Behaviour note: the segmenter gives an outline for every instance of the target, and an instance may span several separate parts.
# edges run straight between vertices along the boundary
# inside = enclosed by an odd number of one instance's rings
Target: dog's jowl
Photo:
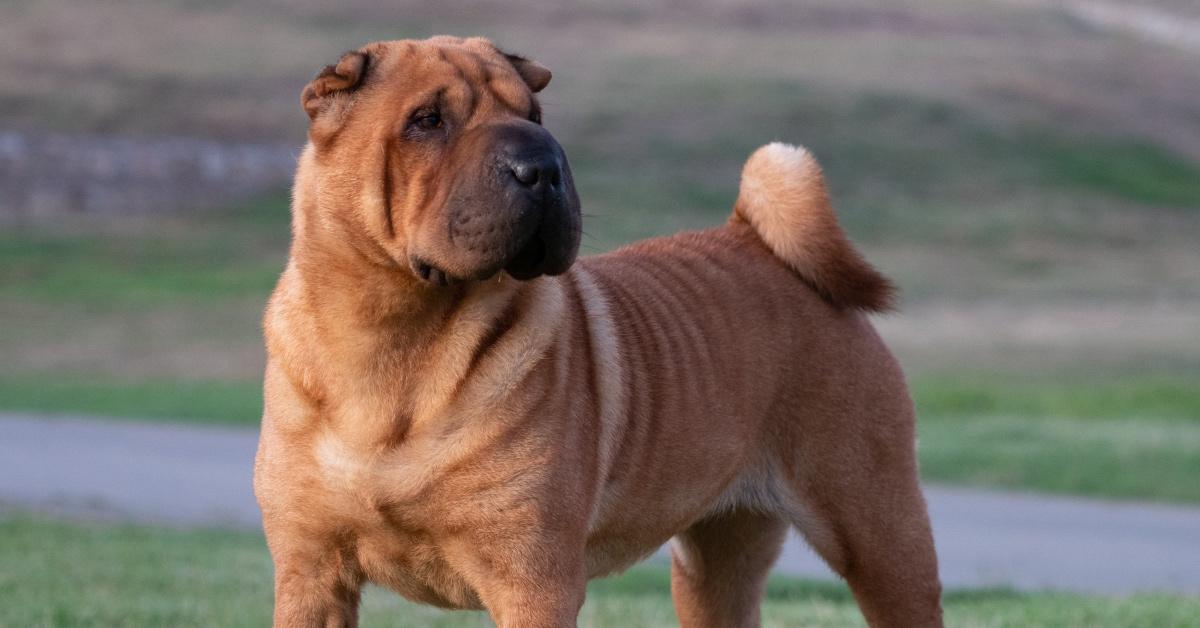
[[[866,317],[891,305],[892,288],[847,242],[830,207],[818,165],[803,148],[768,144],[749,157],[730,221],[716,229],[641,242],[608,254],[576,259],[581,230],[580,205],[565,151],[542,125],[537,94],[550,83],[551,71],[534,61],[506,54],[484,39],[441,38],[373,43],[329,65],[303,90],[302,105],[312,122],[295,178],[291,256],[266,311],[265,409],[254,482],[275,567],[275,621],[278,626],[353,626],[362,585],[374,581],[413,600],[451,608],[484,608],[501,627],[574,627],[588,579],[620,571],[672,540],[672,592],[684,626],[757,626],[764,583],[788,528],[794,526],[850,587],[872,626],[928,626],[941,624],[936,559],[915,463],[913,410],[902,373]]]

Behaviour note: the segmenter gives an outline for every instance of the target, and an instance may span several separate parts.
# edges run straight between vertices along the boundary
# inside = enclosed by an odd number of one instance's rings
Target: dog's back
[[[892,286],[854,250],[835,220],[817,164],[805,150],[775,143],[759,150],[747,161],[733,218],[723,227],[637,243],[609,254],[583,259],[572,272],[574,282],[587,284],[593,311],[604,310],[606,336],[597,339],[620,367],[605,380],[620,386],[620,409],[606,414],[620,424],[604,430],[623,435],[609,458],[599,511],[594,516],[588,557],[593,574],[621,564],[618,556],[605,556],[606,539],[622,539],[625,551],[641,533],[647,546],[659,540],[645,531],[689,528],[676,536],[673,552],[677,607],[701,613],[688,621],[734,617],[753,604],[788,524],[796,527],[836,572],[848,579],[870,621],[918,626],[939,624],[939,592],[930,531],[916,474],[914,413],[901,370],[867,319],[867,313],[890,310],[895,295]],[[742,581],[732,589],[718,583]]]
[[[614,459],[640,461],[618,471],[608,487],[626,512],[660,512],[663,516],[694,517],[697,506],[709,511],[750,508],[796,518],[802,510],[785,478],[799,476],[798,441],[837,433],[836,448],[859,446],[841,432],[858,431],[859,422],[876,423],[897,446],[911,448],[912,408],[898,367],[864,314],[891,307],[893,287],[856,253],[838,226],[827,199],[817,163],[803,150],[774,143],[759,150],[748,160],[733,218],[723,227],[640,242],[614,252],[581,260],[575,275],[595,284],[610,319],[620,363],[625,437]],[[664,512],[658,484],[670,484],[678,509]],[[666,448],[657,434],[676,434]],[[639,515],[636,526],[646,526],[645,516]]]

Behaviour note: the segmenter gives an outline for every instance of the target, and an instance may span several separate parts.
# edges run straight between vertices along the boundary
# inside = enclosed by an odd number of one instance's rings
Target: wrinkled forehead
[[[450,37],[438,37],[429,40],[417,41],[402,40],[372,44],[377,50],[367,50],[377,60],[375,72],[389,95],[408,101],[423,101],[437,99],[445,105],[465,109],[469,116],[477,112],[490,113],[497,108],[511,112],[526,112],[537,107],[536,98],[512,65],[494,45],[483,39],[462,39]]]

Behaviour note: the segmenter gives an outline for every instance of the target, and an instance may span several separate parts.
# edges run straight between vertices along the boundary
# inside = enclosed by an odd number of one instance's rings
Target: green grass
[[[0,520],[0,607],[0,625],[29,627],[58,626],[260,626],[269,624],[271,601],[271,565],[263,539],[259,534],[213,530],[183,530],[124,525],[70,523],[20,516]],[[947,592],[944,601],[948,626],[1193,626],[1200,615],[1200,598],[1161,594],[1117,597],[1044,593],[1022,594],[1007,590],[969,590]],[[592,583],[580,620],[580,626],[677,627],[669,595],[669,576],[663,566],[646,565],[620,576]],[[778,577],[771,580],[764,605],[764,626],[856,626],[864,624],[847,590],[843,585]],[[370,588],[364,596],[362,626],[485,626],[491,624],[482,613],[441,611],[408,603],[388,591]]]
[[[0,304],[9,299],[91,309],[134,308],[188,302],[194,305],[255,296],[265,299],[282,269],[289,237],[287,199],[277,196],[206,214],[168,216],[151,221],[133,217],[125,220],[79,217],[66,227],[6,225],[0,233]]]
[[[1069,373],[1015,375],[964,375],[930,374],[914,377],[911,385],[919,417],[919,452],[923,477],[928,480],[988,487],[1000,487],[1102,497],[1200,503],[1200,421],[1200,392],[1194,372],[1185,371],[1171,374],[1083,376]]]
[[[1054,417],[1072,419],[1136,419],[1140,417],[1187,420],[1200,424],[1200,372],[1192,371],[1175,372],[1153,371],[1143,374],[1089,374],[1080,368],[1081,372],[1033,373],[1024,376],[996,373],[972,374],[923,373],[911,378],[910,386],[919,415],[922,419],[980,416]]]
[[[1093,140],[1085,144],[1070,143],[1052,139],[1047,141],[1044,136],[1030,136],[1042,139],[1026,139],[1026,146],[1039,148],[1029,152],[1040,160],[1046,172],[1062,181],[1094,192],[1149,205],[1165,205],[1195,210],[1200,209],[1200,170],[1195,163],[1160,147],[1136,141]]]
[[[256,425],[262,414],[261,382],[254,380],[228,380],[224,381],[139,378],[118,378],[107,375],[87,376],[48,373],[31,375],[0,375],[0,409],[55,414],[77,414],[126,418],[165,419],[209,424]]]
[[[1131,417],[1120,419],[1071,419],[1067,417],[986,416],[927,417],[920,420],[918,451],[924,480],[988,487],[998,487],[1100,497],[1200,504],[1200,422]]]

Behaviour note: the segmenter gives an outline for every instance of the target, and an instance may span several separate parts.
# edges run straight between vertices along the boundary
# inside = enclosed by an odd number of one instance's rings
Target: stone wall
[[[299,147],[274,144],[233,144],[190,138],[142,138],[0,132],[0,217],[42,216],[63,213],[166,212],[217,206],[287,187],[294,169]]]

